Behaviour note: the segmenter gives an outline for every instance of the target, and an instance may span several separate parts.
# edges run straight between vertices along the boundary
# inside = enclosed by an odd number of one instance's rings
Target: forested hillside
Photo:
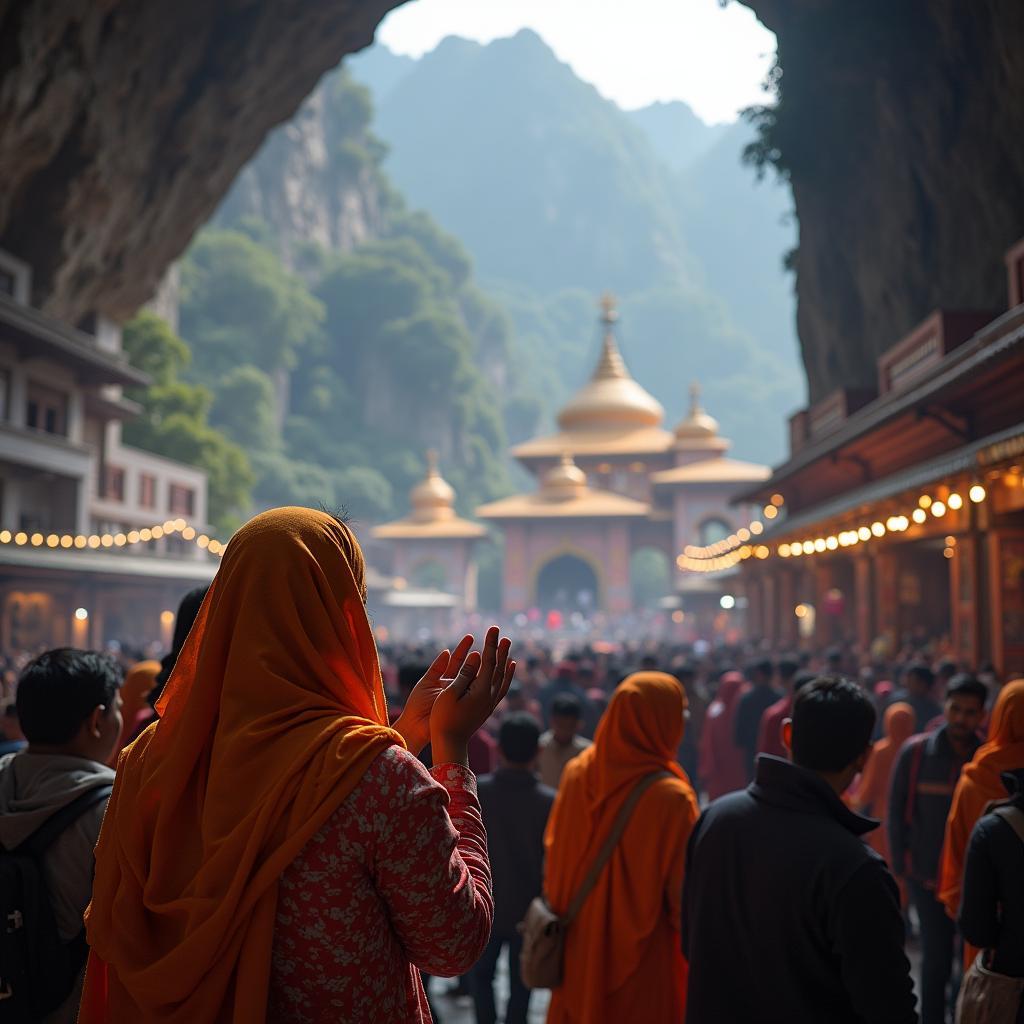
[[[218,484],[226,465],[222,454],[199,459],[217,480],[213,493],[214,512],[222,523],[256,508],[283,503],[343,505],[359,520],[378,520],[405,512],[408,488],[423,474],[425,449],[436,447],[464,511],[507,488],[503,399],[514,392],[507,316],[474,284],[470,260],[459,243],[423,213],[411,211],[380,170],[382,148],[370,131],[371,106],[365,90],[340,70],[327,77],[293,123],[272,136],[235,185],[214,222],[198,235],[181,268],[180,331],[188,350],[172,360],[174,383],[198,429],[217,432],[246,454],[248,472],[235,473],[233,489]],[[138,425],[136,440],[160,451],[175,446],[157,414]],[[176,340],[147,313],[127,333],[159,332],[165,349],[177,352]]]
[[[748,125],[706,126],[682,103],[662,104],[627,114],[576,77],[534,32],[525,32],[485,45],[451,37],[415,63],[375,47],[348,60],[353,73],[374,90],[379,110],[374,127],[389,149],[383,166],[412,204],[423,207],[463,241],[473,258],[484,289],[508,310],[514,323],[513,351],[531,370],[535,391],[548,417],[589,372],[596,352],[594,297],[606,288],[620,295],[622,346],[630,366],[675,417],[682,413],[689,381],[700,377],[709,404],[743,456],[772,462],[783,454],[783,420],[803,398],[789,279],[783,271],[784,256],[795,243],[795,225],[786,221],[789,194],[774,181],[757,182],[754,172],[741,164],[741,152],[754,133]]]

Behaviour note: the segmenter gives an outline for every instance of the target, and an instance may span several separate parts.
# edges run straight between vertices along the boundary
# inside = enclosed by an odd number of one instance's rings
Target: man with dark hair
[[[756,780],[747,790],[722,796],[705,810],[689,839],[683,898],[682,944],[689,963],[687,1024],[775,1021],[797,1024],[914,1024],[916,1017],[897,888],[882,859],[860,838],[879,823],[851,812],[840,797],[869,758],[876,712],[870,700],[853,681],[826,676],[800,689],[784,733],[793,763],[766,754],[758,758]]]
[[[818,678],[812,673],[799,670],[799,661],[794,657],[790,656],[781,658],[778,664],[778,675],[785,695],[765,710],[761,717],[757,745],[757,753],[765,753],[784,758],[788,756],[782,737],[783,722],[791,716],[794,697],[798,691]]]
[[[908,894],[919,920],[922,946],[921,983],[922,1024],[943,1024],[951,999],[949,990],[954,956],[955,926],[935,894],[947,819],[957,781],[964,765],[972,759],[980,744],[976,731],[983,719],[987,694],[986,686],[970,675],[956,675],[948,686],[944,709],[945,724],[933,732],[913,737],[901,749],[893,771],[888,808],[888,828],[892,871],[906,880]]]
[[[780,694],[773,686],[774,667],[770,659],[764,658],[747,665],[745,672],[746,677],[751,686],[738,702],[734,727],[734,742],[744,753],[748,780],[754,778],[754,764],[757,751],[758,736],[763,713],[780,698]]]
[[[541,781],[550,788],[557,790],[565,765],[592,743],[579,733],[583,719],[583,709],[581,703],[574,695],[565,693],[555,697],[550,707],[550,729],[541,736],[539,742],[538,769]]]
[[[930,667],[923,662],[914,662],[904,670],[901,688],[893,694],[892,702],[903,702],[910,705],[915,715],[915,728],[917,732],[924,732],[932,721],[943,713],[943,709],[935,699],[934,694],[935,677]]]
[[[503,948],[507,946],[510,995],[504,1018],[505,1024],[527,1024],[530,992],[521,982],[518,963],[523,942],[516,926],[524,919],[530,902],[543,891],[543,840],[549,814],[556,792],[540,782],[534,772],[539,747],[540,727],[535,718],[525,712],[512,712],[504,717],[498,734],[499,766],[494,773],[478,779],[478,791],[483,819],[487,832],[493,883],[494,917],[491,940],[471,976],[477,1024],[496,1024],[496,1011],[493,982],[497,963]]]
[[[57,813],[92,790],[111,785],[115,774],[107,765],[122,731],[119,689],[122,671],[114,660],[99,653],[60,648],[43,654],[25,668],[18,683],[17,707],[20,724],[29,744],[26,750],[0,758],[0,843],[7,852],[15,849]],[[105,797],[87,807],[50,845],[42,857],[43,876],[61,941],[72,942],[83,930],[83,913],[92,895],[93,853],[106,805]],[[46,1024],[69,1024],[76,1021],[82,974],[60,1007],[46,1018]]]

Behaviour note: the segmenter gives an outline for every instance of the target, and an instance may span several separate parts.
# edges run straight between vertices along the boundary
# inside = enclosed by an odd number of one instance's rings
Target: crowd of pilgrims
[[[1007,984],[1002,1021],[1024,1020],[1024,680],[1002,680],[990,664],[973,670],[920,638],[897,651],[836,648],[791,653],[763,644],[718,648],[646,641],[559,648],[500,636],[497,626],[438,652],[428,644],[376,644],[365,611],[363,555],[349,526],[326,513],[289,508],[259,515],[234,536],[212,586],[184,595],[170,652],[160,660],[65,649],[4,657],[0,784],[0,848],[14,854],[54,815],[75,802],[77,817],[38,855],[59,938],[82,957],[42,982],[37,968],[14,994],[28,1007],[21,1019],[48,1022],[428,1022],[445,1018],[427,995],[429,976],[454,978],[450,991],[471,996],[478,1024],[526,1024],[531,996],[520,975],[522,923],[536,896],[564,916],[606,843],[611,852],[566,931],[560,980],[546,1009],[549,1024],[949,1023],[962,979],[982,965]],[[509,999],[496,1006],[495,973],[500,956],[508,956]]]

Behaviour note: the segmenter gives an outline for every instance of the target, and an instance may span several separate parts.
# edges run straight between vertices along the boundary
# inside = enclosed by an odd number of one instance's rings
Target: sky
[[[596,86],[603,95],[629,110],[658,101],[683,100],[708,124],[734,120],[742,108],[767,101],[762,87],[775,51],[775,36],[759,23],[749,9],[734,1],[723,7],[718,0],[412,0],[389,13],[378,30],[376,38],[395,52],[417,57],[434,48],[443,37],[456,35],[484,42],[512,35],[523,28],[533,28],[580,77]]]

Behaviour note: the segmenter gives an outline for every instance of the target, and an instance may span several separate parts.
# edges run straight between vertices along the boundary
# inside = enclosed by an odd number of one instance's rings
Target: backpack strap
[[[16,848],[18,853],[26,853],[37,858],[41,856],[63,832],[89,810],[109,798],[113,788],[111,784],[106,783],[91,788],[54,813]]]
[[[645,776],[634,787],[618,814],[611,830],[583,882],[573,898],[563,918],[563,925],[567,927],[579,912],[598,880],[603,869],[607,863],[623,834],[633,811],[642,794],[658,779],[672,777],[668,771],[658,771]]]
[[[1012,828],[1023,844],[1024,842],[1024,811],[1008,803],[994,809],[992,813],[996,814]]]

